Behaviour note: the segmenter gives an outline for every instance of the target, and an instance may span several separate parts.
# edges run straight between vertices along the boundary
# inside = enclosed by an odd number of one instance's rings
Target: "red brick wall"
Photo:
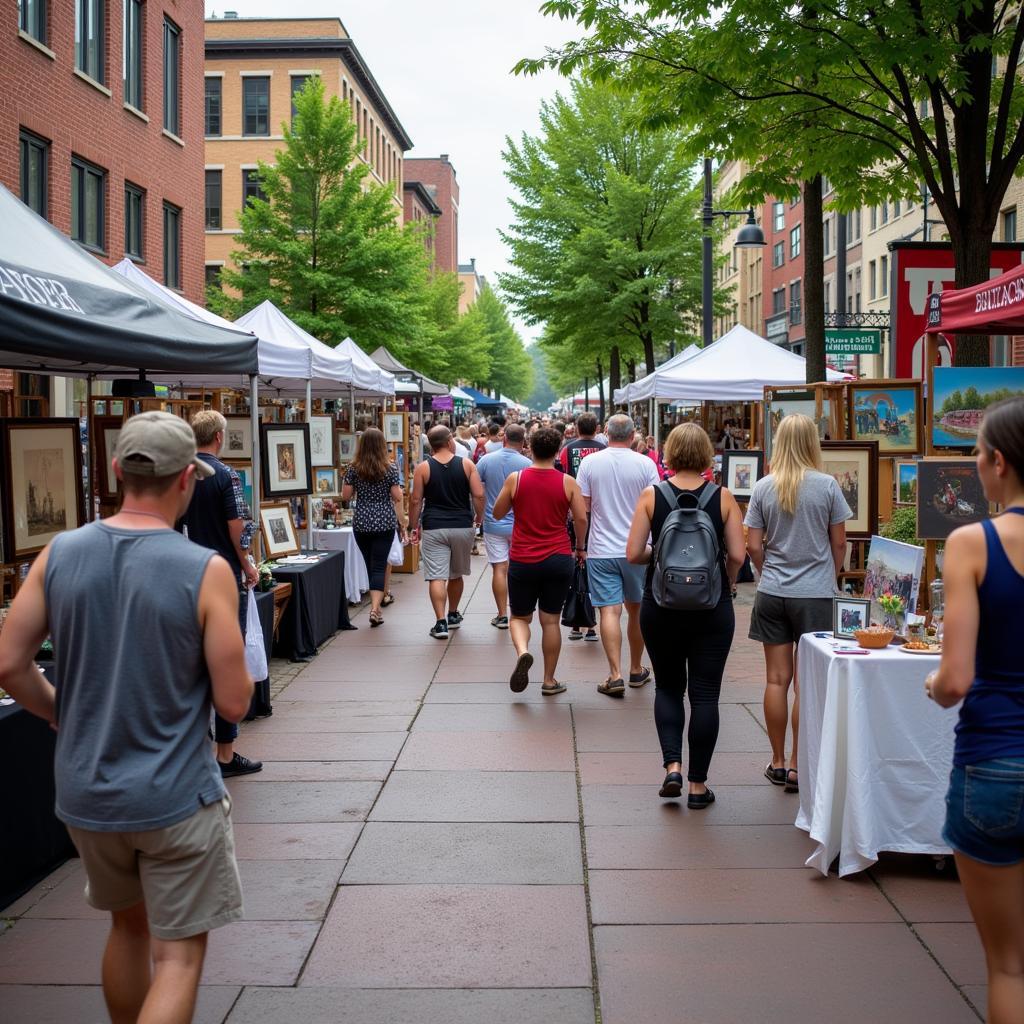
[[[435,268],[444,272],[458,272],[458,218],[459,188],[454,167],[446,158],[405,158],[404,181],[417,181],[436,188],[435,201],[443,212],[435,221]]]
[[[74,73],[74,3],[49,2],[46,46],[56,54],[53,60],[18,36],[17,3],[4,3],[0,13],[0,179],[16,195],[20,190],[18,128],[26,128],[49,141],[48,217],[62,231],[70,234],[72,153],[106,170],[105,263],[117,263],[124,255],[124,180],[146,189],[144,220],[144,269],[157,280],[163,282],[163,201],[182,208],[182,283],[185,296],[202,302],[204,287],[204,169],[203,116],[204,9],[201,0],[149,0],[144,4],[143,47],[143,106],[148,124],[123,107],[123,4],[117,0],[106,0],[105,83],[112,93],[109,97]],[[165,13],[182,30],[181,135],[184,147],[163,135],[163,23]]]

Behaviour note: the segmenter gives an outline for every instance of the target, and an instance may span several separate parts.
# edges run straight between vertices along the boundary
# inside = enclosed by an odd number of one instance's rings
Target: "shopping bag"
[[[578,562],[575,567],[571,584],[563,609],[561,621],[562,625],[579,629],[596,627],[597,618],[591,600],[589,592],[589,583],[586,565],[584,562]]]
[[[399,534],[396,530],[389,553],[388,562],[392,567],[403,566],[405,556],[404,549]]]
[[[246,666],[252,679],[256,682],[262,681],[268,677],[268,666],[261,623],[259,617],[254,589],[250,588],[248,594],[247,625],[245,643],[245,654]]]

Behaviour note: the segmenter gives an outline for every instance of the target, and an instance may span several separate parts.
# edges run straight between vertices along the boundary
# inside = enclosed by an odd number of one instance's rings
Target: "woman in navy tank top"
[[[995,404],[986,413],[979,432],[977,466],[987,499],[1002,506],[1005,512],[994,520],[956,530],[948,540],[943,564],[946,600],[944,648],[940,667],[926,682],[927,695],[946,708],[961,701],[943,837],[955,852],[960,877],[985,950],[988,976],[988,1021],[993,1024],[1024,1021],[1024,648],[1021,635],[1024,622],[1024,397]]]

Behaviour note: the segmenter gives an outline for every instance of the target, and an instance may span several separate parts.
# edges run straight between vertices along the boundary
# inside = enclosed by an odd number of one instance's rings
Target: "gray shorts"
[[[832,630],[833,598],[786,598],[759,592],[756,595],[749,631],[749,638],[767,645],[778,645],[798,642],[801,636],[807,633]]]
[[[471,575],[471,554],[475,537],[475,531],[472,527],[423,530],[421,537],[421,553],[423,564],[424,577],[427,581],[441,579],[445,580]]]

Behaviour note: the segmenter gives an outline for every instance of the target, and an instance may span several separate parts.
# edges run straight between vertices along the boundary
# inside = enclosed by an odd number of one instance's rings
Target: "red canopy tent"
[[[997,277],[977,286],[934,293],[929,296],[926,332],[932,334],[956,335],[961,334],[1024,335],[1024,264]]]

